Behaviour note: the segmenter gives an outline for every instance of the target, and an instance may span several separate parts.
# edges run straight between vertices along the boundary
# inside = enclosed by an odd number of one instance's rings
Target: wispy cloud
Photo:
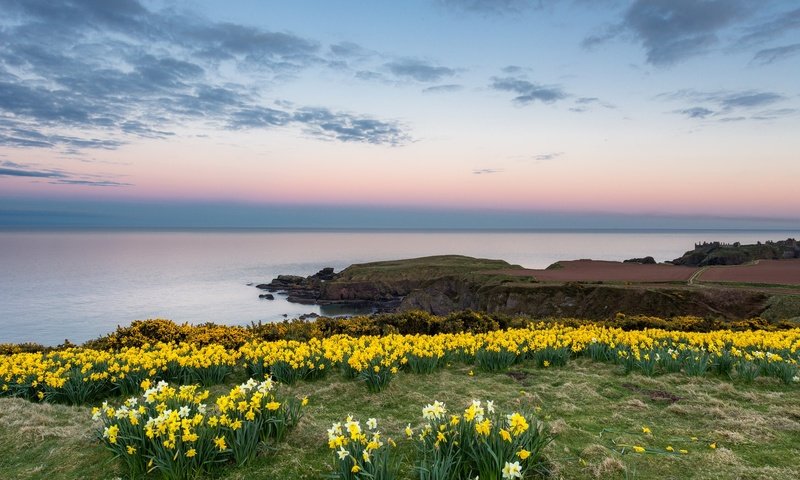
[[[49,183],[56,184],[81,185],[90,186],[130,186],[130,183],[119,182],[96,175],[84,175],[67,172],[59,169],[40,168],[35,165],[27,165],[9,161],[0,161],[0,177],[28,178],[36,180],[43,179],[49,179]]]
[[[548,161],[553,160],[564,155],[564,152],[551,152],[553,153],[548,153],[533,155],[532,159],[539,162],[544,161]]]
[[[64,176],[64,174],[56,171],[44,171],[28,170],[16,168],[12,168],[0,167],[0,177],[4,176],[9,177],[19,177],[42,178],[59,178]]]
[[[556,152],[549,152],[530,155],[531,154],[523,155],[517,155],[509,156],[508,158],[519,162],[530,163],[536,163],[536,164],[555,160],[565,155],[565,152],[558,151]]]
[[[458,84],[446,84],[442,85],[439,85],[428,87],[422,90],[423,93],[450,93],[459,91],[463,90],[463,86]]]
[[[402,79],[412,79],[421,82],[437,82],[447,77],[451,77],[456,74],[456,70],[448,67],[435,65],[429,62],[417,59],[404,58],[386,63],[385,67],[395,76]]]
[[[672,112],[694,119],[709,119],[713,118],[728,121],[733,118],[743,117],[744,112],[748,114],[750,119],[759,120],[773,119],[794,114],[796,109],[788,108],[762,110],[768,107],[786,101],[787,97],[776,92],[754,90],[732,91],[701,91],[690,89],[685,89],[661,94],[655,98],[663,100],[688,102],[693,105]]]
[[[736,43],[736,48],[745,48],[760,45],[778,38],[791,31],[800,29],[800,8],[795,8],[788,11],[782,11],[778,13],[774,13],[768,18],[746,27],[746,33],[740,37]],[[784,2],[787,6],[794,2]]]
[[[552,103],[569,97],[559,86],[538,84],[519,77],[493,77],[490,87],[495,90],[509,92],[516,94],[512,101],[521,105],[527,105],[538,101],[544,103]]]
[[[87,180],[65,179],[58,179],[48,183],[55,184],[70,185],[74,185],[96,187],[115,187],[132,186],[133,184],[129,183],[112,181],[104,180]]]
[[[606,102],[602,101],[596,97],[581,97],[574,100],[575,105],[569,108],[570,111],[578,113],[582,113],[587,112],[598,106],[608,109],[615,109],[616,106]]]
[[[518,14],[530,8],[541,8],[548,2],[545,0],[436,0],[438,3],[446,8],[467,12],[488,15],[505,15]]]
[[[760,50],[753,55],[753,62],[761,65],[765,65],[773,63],[777,61],[783,60],[792,56],[800,54],[800,43],[793,44],[770,48]]]
[[[708,117],[714,114],[715,112],[707,108],[701,107],[690,107],[692,108],[683,109],[675,111],[675,113],[679,113],[684,115],[690,118],[694,118],[703,119]]]
[[[489,168],[484,168],[482,169],[474,169],[472,173],[478,175],[483,175],[501,173],[505,171],[503,169]]]

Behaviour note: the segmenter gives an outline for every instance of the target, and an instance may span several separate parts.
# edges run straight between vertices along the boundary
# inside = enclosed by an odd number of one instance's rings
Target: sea
[[[752,243],[800,237],[800,231],[688,230],[453,231],[323,230],[207,230],[163,231],[99,230],[15,231],[0,231],[0,343],[35,342],[54,346],[68,340],[77,344],[108,333],[137,319],[165,318],[178,322],[247,325],[253,322],[272,322],[311,313],[333,316],[365,312],[289,303],[279,294],[273,301],[260,299],[255,284],[268,282],[279,274],[311,275],[327,266],[337,271],[356,263],[446,254],[456,254],[503,260],[529,268],[544,268],[558,260],[585,259],[620,260],[651,255],[658,261],[673,260],[694,247],[695,242],[711,241]]]

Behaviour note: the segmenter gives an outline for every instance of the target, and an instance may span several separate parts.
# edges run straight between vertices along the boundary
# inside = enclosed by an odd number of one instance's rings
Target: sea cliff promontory
[[[337,273],[328,267],[311,276],[282,275],[257,287],[271,292],[285,294],[290,302],[321,305],[339,305],[369,308],[377,312],[421,310],[440,315],[464,309],[539,317],[552,316],[570,316],[594,319],[610,318],[617,314],[674,316],[693,315],[732,319],[743,319],[759,316],[773,320],[800,318],[800,259],[784,257],[780,260],[751,261],[738,267],[721,267],[583,260],[557,262],[557,266],[542,270],[528,269],[501,260],[483,259],[457,255],[445,255],[408,259],[355,264]]]

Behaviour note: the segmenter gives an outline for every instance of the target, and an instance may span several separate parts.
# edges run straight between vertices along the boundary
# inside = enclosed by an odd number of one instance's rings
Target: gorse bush
[[[589,320],[569,318],[552,318],[534,319],[523,316],[512,316],[466,310],[439,317],[422,311],[414,311],[342,318],[321,317],[311,320],[294,319],[268,323],[254,323],[246,327],[218,325],[211,323],[195,325],[179,324],[163,319],[138,320],[125,327],[117,327],[116,331],[105,336],[87,342],[82,346],[96,350],[117,350],[161,343],[192,343],[200,346],[216,344],[235,350],[250,341],[266,341],[291,340],[303,342],[313,339],[322,339],[337,335],[359,336],[383,336],[392,334],[413,335],[434,335],[444,333],[482,333],[513,328],[524,328],[534,323],[556,324],[575,327],[597,325],[631,331],[652,328],[685,332],[708,332],[725,329],[736,331],[759,330],[776,331],[797,328],[799,324],[789,321],[770,322],[762,318],[734,321],[687,316],[666,319],[657,317],[618,314],[613,318],[605,320]],[[0,356],[21,353],[35,353],[74,348],[73,344],[66,341],[59,346],[49,347],[31,343],[19,344],[0,344]]]
[[[243,327],[219,325],[209,323],[197,325],[177,324],[169,320],[161,319],[136,320],[126,327],[117,327],[116,331],[106,336],[87,342],[85,346],[95,349],[103,349],[118,350],[131,347],[140,347],[151,344],[162,343],[191,343],[200,346],[216,344],[232,350],[238,348],[253,337],[252,333]]]
[[[445,333],[484,333],[512,328],[524,328],[533,323],[557,324],[575,327],[587,325],[599,325],[631,331],[651,328],[687,332],[709,332],[724,329],[736,331],[757,330],[775,331],[797,328],[797,323],[786,321],[770,322],[760,318],[736,321],[685,316],[666,319],[650,316],[617,314],[614,318],[606,320],[587,320],[567,318],[555,318],[533,319],[528,317],[486,313],[463,310],[442,317],[419,311],[340,318],[321,317],[311,320],[296,319],[270,323],[254,323],[246,327],[217,325],[210,323],[197,325],[177,324],[168,320],[159,319],[136,321],[126,327],[118,327],[116,331],[106,336],[87,342],[84,346],[92,349],[113,350],[159,343],[194,343],[199,345],[220,344],[229,349],[240,348],[245,342],[258,340],[275,341],[283,340],[304,342],[315,338],[320,339],[338,335],[359,336],[383,336],[393,334],[411,335],[415,334],[430,335]],[[9,345],[0,343],[0,355],[27,352],[38,352],[75,347],[66,343],[58,347],[45,347],[34,344]]]

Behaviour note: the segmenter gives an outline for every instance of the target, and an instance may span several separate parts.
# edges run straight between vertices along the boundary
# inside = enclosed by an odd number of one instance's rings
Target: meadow
[[[528,322],[522,327],[489,329],[497,320],[469,312],[453,333],[357,335],[323,334],[304,339],[265,339],[276,332],[258,335],[224,327],[195,327],[143,322],[87,346],[42,350],[6,346],[0,361],[0,459],[1,478],[427,478],[727,478],[797,478],[799,474],[800,406],[797,402],[800,328],[779,328],[691,331],[629,327],[636,324],[659,323],[656,319],[618,319],[621,327],[574,321]],[[406,317],[404,330],[436,330],[454,322],[420,315]],[[678,319],[671,324],[694,330],[705,323],[700,319]],[[356,319],[338,326],[361,332],[369,322]],[[149,342],[170,332],[183,341]],[[296,325],[285,324],[283,334],[298,338]]]

